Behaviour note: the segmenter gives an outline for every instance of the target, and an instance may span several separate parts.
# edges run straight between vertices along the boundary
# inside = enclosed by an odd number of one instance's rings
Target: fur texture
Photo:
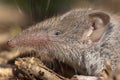
[[[82,40],[82,38],[84,31],[85,30],[90,27],[92,26],[92,22],[88,15],[93,12],[98,12],[95,10],[78,9],[76,10],[72,10],[61,16],[55,17],[44,21],[37,24],[26,30],[25,30],[14,38],[9,41],[8,43],[9,45],[14,47],[19,46],[19,47],[22,46],[28,47],[26,46],[32,47],[39,51],[40,52],[42,51],[43,53],[37,55],[47,55],[51,57],[51,56],[57,59],[58,60],[63,62],[73,67],[78,73],[86,75],[99,75],[100,71],[104,68],[104,61],[106,60],[110,60],[112,68],[114,69],[116,68],[116,64],[119,62],[120,58],[120,49],[119,51],[120,45],[120,28],[119,24],[120,22],[118,16],[116,16],[109,14],[106,12],[110,17],[110,22],[107,29],[105,31],[104,35],[102,35],[102,38],[97,42],[92,42],[88,44],[84,44]],[[100,34],[98,33],[96,32],[96,34]]]

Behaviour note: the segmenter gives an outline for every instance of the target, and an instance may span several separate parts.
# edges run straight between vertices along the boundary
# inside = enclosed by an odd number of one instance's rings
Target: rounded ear
[[[89,17],[93,19],[93,18],[97,18],[102,20],[103,24],[106,25],[110,22],[110,17],[107,13],[101,12],[93,12],[89,14]]]
[[[110,26],[108,25],[110,22],[110,17],[107,13],[101,12],[93,12],[87,15],[90,17],[90,20],[92,24],[93,25],[89,26],[89,28],[85,30],[82,38],[83,42],[87,42],[88,40],[89,37],[92,42],[97,42],[101,39],[103,35],[106,31],[106,29]]]

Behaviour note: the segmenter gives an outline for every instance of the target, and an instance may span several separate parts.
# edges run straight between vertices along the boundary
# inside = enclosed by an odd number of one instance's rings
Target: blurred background
[[[118,14],[120,10],[120,0],[0,0],[0,57],[2,54],[2,57],[4,53],[12,53],[10,52],[14,49],[10,49],[6,44],[6,42],[14,36],[30,26],[48,18],[51,18],[49,17],[60,15],[72,9],[79,8],[86,8],[99,9],[97,8],[103,9],[109,11],[110,11],[114,14]]]

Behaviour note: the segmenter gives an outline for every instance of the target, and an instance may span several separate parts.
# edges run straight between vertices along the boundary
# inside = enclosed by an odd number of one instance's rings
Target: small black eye
[[[57,31],[56,30],[55,35],[59,35],[63,32],[60,31]]]

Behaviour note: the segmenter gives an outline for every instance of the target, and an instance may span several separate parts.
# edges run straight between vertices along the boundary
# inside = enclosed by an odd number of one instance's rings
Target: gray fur
[[[115,17],[110,15],[111,19],[110,21],[111,23],[105,34],[102,39],[102,40],[93,44],[83,44],[81,39],[82,37],[83,32],[85,28],[85,27],[89,27],[92,25],[88,16],[89,13],[94,12],[94,10],[78,9],[76,10],[72,10],[62,16],[59,16],[55,18],[52,18],[50,19],[37,24],[30,28],[24,31],[11,40],[10,44],[14,46],[29,46],[33,47],[39,51],[41,51],[41,50],[47,55],[53,56],[60,61],[62,61],[67,64],[71,66],[76,69],[76,71],[82,74],[87,75],[99,75],[100,71],[104,68],[104,61],[106,60],[110,60],[112,65],[113,70],[114,69],[116,68],[116,64],[119,62],[120,54],[120,49],[119,51],[120,45],[120,27],[118,24],[120,21],[116,19],[115,18]],[[39,42],[40,39],[39,36],[43,36],[47,42],[43,47],[41,44],[41,42]],[[57,30],[62,32],[62,34],[58,36],[57,37],[53,35],[53,32]],[[32,37],[33,40],[33,38],[36,39],[31,42],[30,42]],[[38,43],[34,43],[36,42],[34,41],[38,39]]]

